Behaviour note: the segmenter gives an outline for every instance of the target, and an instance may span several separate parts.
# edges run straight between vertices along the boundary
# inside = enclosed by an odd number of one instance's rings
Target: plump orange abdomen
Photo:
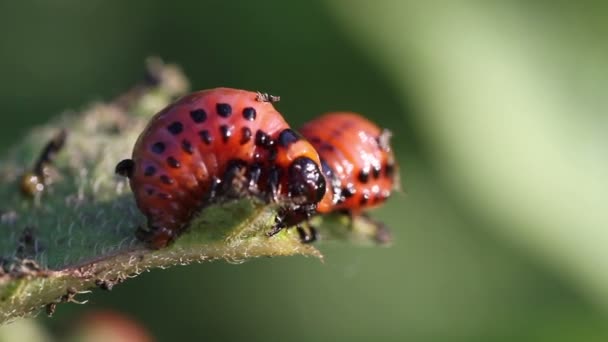
[[[132,159],[121,162],[117,167],[117,172],[128,176],[138,207],[147,217],[152,233],[146,238],[156,247],[162,247],[184,228],[195,213],[215,198],[228,192],[259,196],[269,200],[288,202],[296,209],[299,205],[311,207],[320,200],[325,191],[324,177],[314,178],[315,166],[320,174],[320,161],[316,150],[292,130],[272,104],[261,100],[258,93],[230,88],[217,88],[193,93],[180,99],[154,116],[135,144]],[[304,175],[297,172],[309,172]]]

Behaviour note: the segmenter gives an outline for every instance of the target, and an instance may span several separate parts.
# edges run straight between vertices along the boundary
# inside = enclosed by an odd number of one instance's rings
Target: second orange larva
[[[392,190],[398,186],[397,166],[394,155],[389,142],[391,134],[387,129],[382,129],[369,120],[358,114],[350,112],[334,112],[328,113],[306,123],[301,129],[302,135],[309,140],[319,153],[328,188],[326,195],[318,205],[317,212],[324,213],[339,211],[345,211],[351,214],[356,215],[369,208],[376,207],[385,201],[391,194]]]

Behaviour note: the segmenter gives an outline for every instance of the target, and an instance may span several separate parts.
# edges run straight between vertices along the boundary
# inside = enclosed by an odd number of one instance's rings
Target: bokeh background
[[[196,89],[224,86],[266,91],[283,97],[277,107],[295,127],[326,110],[358,110],[392,131],[405,190],[372,214],[393,228],[396,243],[390,248],[364,248],[331,242],[319,246],[326,255],[325,263],[298,257],[254,260],[241,265],[214,263],[150,272],[115,288],[111,293],[95,291],[88,306],[62,305],[53,319],[38,318],[52,333],[61,333],[88,311],[109,308],[134,318],[159,341],[222,340],[363,341],[604,341],[608,339],[608,99],[608,27],[604,2],[455,2],[447,4],[383,0],[239,1],[205,1],[31,0],[0,2],[0,144],[10,146],[29,128],[63,111],[117,95],[141,77],[145,56],[156,55],[182,66]]]

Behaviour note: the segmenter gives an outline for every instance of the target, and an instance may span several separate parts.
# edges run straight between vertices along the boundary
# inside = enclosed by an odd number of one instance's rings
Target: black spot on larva
[[[125,159],[118,163],[115,169],[115,173],[124,177],[131,177],[133,173],[135,166],[135,164],[133,160],[129,159]]]
[[[249,120],[247,121],[252,121],[256,119],[256,110],[252,107],[246,107],[245,109],[244,107],[242,114],[244,119]]]
[[[167,185],[172,185],[174,182],[174,180],[168,176],[166,175],[161,175],[160,178],[161,182]]]
[[[233,135],[234,126],[222,125],[220,127],[220,133],[222,137],[224,143],[228,142],[229,138]]]
[[[317,144],[321,142],[321,139],[318,137],[313,137],[309,139],[310,142],[314,144]]]
[[[232,113],[232,108],[229,104],[225,103],[217,103],[216,106],[216,110],[218,115],[225,118],[229,117]]]
[[[366,192],[364,193],[363,193],[360,200],[360,204],[362,205],[366,205],[368,202],[370,198],[370,194]]]
[[[147,176],[153,176],[156,172],[157,171],[155,167],[153,166],[147,166],[144,171],[144,175]]]
[[[242,132],[242,136],[240,142],[241,145],[248,143],[251,139],[252,133],[249,127],[242,127],[241,132]]]
[[[182,143],[182,149],[185,153],[189,154],[193,154],[194,150],[194,149],[191,143],[187,140],[183,140]]]
[[[264,132],[260,130],[259,129],[256,133],[255,141],[256,145],[267,148],[273,144],[272,140],[270,136]]]
[[[207,116],[206,112],[202,109],[197,109],[190,112],[190,115],[192,119],[195,123],[201,123],[205,121],[207,117]]]
[[[323,143],[319,148],[319,150],[326,151],[332,151],[334,150],[334,146],[326,143]]]
[[[155,192],[156,191],[152,188],[146,188],[145,190],[146,194],[150,196],[154,194]]]
[[[292,130],[288,128],[289,129],[284,129],[279,135],[278,140],[278,144],[284,147],[286,147],[299,140],[300,138],[298,134]]]
[[[368,168],[365,168],[360,171],[358,176],[358,180],[363,183],[367,183],[369,180],[369,172],[370,172]]]
[[[393,176],[395,167],[394,168],[394,164],[390,163],[387,163],[384,168],[386,177],[390,177],[389,178]]]
[[[172,123],[168,126],[167,127],[168,131],[173,135],[177,135],[181,133],[183,130],[183,124],[180,122],[177,121]]]
[[[157,153],[155,154],[160,154],[164,153],[165,149],[165,144],[162,142],[157,142],[153,144],[151,148],[152,152]]]
[[[171,156],[167,158],[167,162],[170,167],[175,168],[179,168],[181,167],[181,163],[175,158]]]
[[[380,165],[375,165],[372,169],[372,174],[375,179],[378,179],[380,177],[381,169]]]
[[[213,138],[207,130],[203,130],[199,132],[199,135],[204,143],[208,145],[209,145],[213,142]]]
[[[342,187],[341,194],[345,199],[347,199],[355,195],[356,191],[356,189],[352,183],[350,183],[348,184],[343,189]]]

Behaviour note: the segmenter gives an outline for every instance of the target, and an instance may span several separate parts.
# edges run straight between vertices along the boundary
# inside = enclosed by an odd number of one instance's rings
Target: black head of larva
[[[300,157],[295,159],[289,167],[288,174],[289,193],[293,200],[303,203],[317,203],[324,197],[326,190],[326,183],[325,178],[318,166],[314,161],[306,157]]]

